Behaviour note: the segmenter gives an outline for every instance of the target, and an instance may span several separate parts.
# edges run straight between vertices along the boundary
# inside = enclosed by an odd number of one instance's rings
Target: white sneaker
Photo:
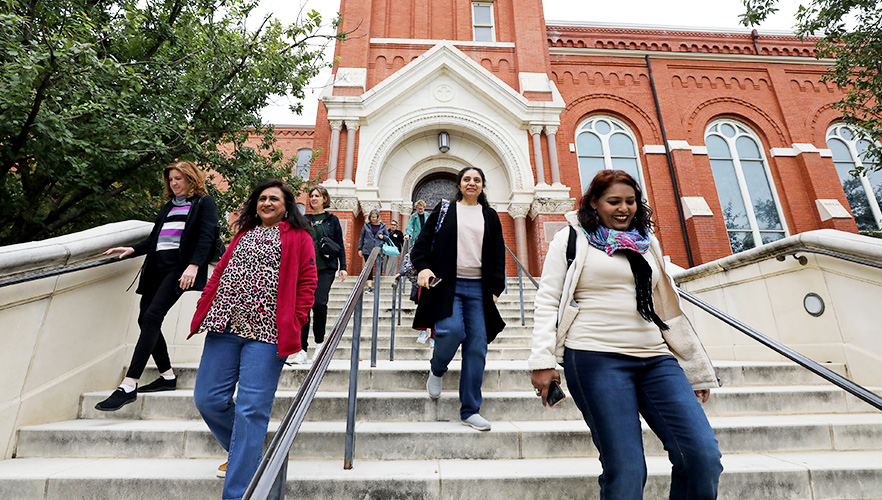
[[[308,363],[308,359],[307,354],[305,350],[302,350],[295,354],[293,359],[292,362],[296,364],[306,364]]]
[[[426,386],[429,396],[433,399],[437,399],[440,397],[442,390],[442,377],[436,376],[430,371]]]
[[[430,334],[429,334],[428,330],[424,330],[422,331],[421,331],[416,341],[421,344],[425,344],[429,338]]]
[[[485,419],[479,414],[476,413],[467,418],[461,421],[463,425],[469,426],[477,430],[482,431],[487,431],[491,430],[491,423]]]

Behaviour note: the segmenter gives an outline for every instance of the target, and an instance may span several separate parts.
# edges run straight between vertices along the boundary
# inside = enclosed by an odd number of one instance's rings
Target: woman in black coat
[[[505,288],[505,254],[502,227],[497,213],[489,205],[484,193],[485,177],[480,168],[466,167],[458,173],[456,203],[441,202],[428,218],[412,250],[411,259],[418,276],[418,284],[424,288],[414,318],[414,328],[435,328],[435,342],[427,389],[433,399],[440,397],[443,376],[460,345],[462,345],[462,369],[459,388],[461,405],[460,415],[463,424],[484,431],[490,430],[491,424],[479,414],[482,399],[481,388],[488,344],[506,326],[494,304]],[[439,227],[438,221],[443,211],[444,216]]]
[[[167,313],[185,290],[202,291],[207,282],[207,269],[212,248],[217,238],[218,215],[215,200],[207,194],[204,174],[190,161],[180,161],[169,165],[164,169],[165,197],[169,200],[162,208],[156,218],[153,229],[148,238],[130,247],[117,247],[107,250],[104,254],[120,253],[120,257],[146,255],[136,293],[141,294],[139,319],[140,333],[131,362],[122,383],[108,398],[98,403],[95,408],[102,411],[114,411],[136,400],[138,392],[153,392],[175,390],[176,377],[172,369],[166,343],[161,332],[161,325]],[[137,384],[151,354],[161,375],[156,381],[138,388]]]

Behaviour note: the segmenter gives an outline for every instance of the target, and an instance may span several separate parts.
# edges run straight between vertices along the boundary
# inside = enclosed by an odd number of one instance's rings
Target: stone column
[[[525,268],[529,269],[529,255],[526,222],[526,216],[530,209],[530,204],[513,203],[509,205],[508,212],[514,222],[516,248],[515,253],[518,259]]]
[[[561,184],[558,160],[556,142],[556,132],[559,127],[551,126],[544,126],[549,154],[549,160],[552,180],[552,184]]]
[[[541,145],[541,138],[540,136],[544,126],[530,126],[530,133],[532,137],[534,155],[534,161],[536,172],[536,184],[545,184],[543,159]]]
[[[355,150],[356,132],[358,129],[359,125],[357,121],[346,120],[345,124],[347,129],[347,142],[345,155],[344,176],[344,181],[354,181],[353,174],[354,158]]]
[[[336,181],[336,175],[338,163],[339,152],[340,132],[343,124],[342,120],[330,120],[331,136],[329,150],[329,155],[327,179],[331,181]]]

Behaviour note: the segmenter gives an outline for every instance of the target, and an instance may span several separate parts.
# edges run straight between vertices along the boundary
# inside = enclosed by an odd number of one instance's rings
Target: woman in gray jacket
[[[385,224],[380,219],[380,215],[378,209],[373,209],[369,214],[367,223],[363,226],[359,240],[358,251],[362,254],[365,262],[373,249],[374,248],[383,245],[389,236],[389,232]],[[372,291],[373,280],[369,278],[367,289],[368,293]],[[382,255],[378,258],[382,259]]]
[[[566,214],[570,227],[557,233],[549,247],[535,301],[533,344],[529,364],[536,393],[545,405],[550,383],[561,381],[555,366],[562,362],[571,395],[589,427],[603,470],[599,479],[601,499],[642,500],[646,475],[640,415],[660,439],[673,465],[670,500],[715,500],[722,467],[718,443],[698,400],[707,401],[710,389],[720,386],[710,360],[679,305],[675,285],[666,273],[658,241],[651,235],[651,209],[643,202],[639,184],[628,174],[619,170],[603,170],[595,177],[581,201],[579,211]]]

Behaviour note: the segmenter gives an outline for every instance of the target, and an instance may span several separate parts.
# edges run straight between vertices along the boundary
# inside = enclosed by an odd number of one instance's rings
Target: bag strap
[[[436,222],[435,232],[437,235],[437,232],[440,228],[446,216],[450,204],[449,200],[442,199],[441,206],[437,223]]]
[[[577,234],[576,229],[569,225],[569,234],[566,252],[566,266],[568,270],[575,259],[576,251],[576,244]]]

